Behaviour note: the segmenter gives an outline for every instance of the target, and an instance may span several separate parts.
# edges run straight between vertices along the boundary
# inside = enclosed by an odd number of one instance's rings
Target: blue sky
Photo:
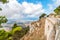
[[[9,3],[5,4],[0,3],[0,7],[4,10],[0,11],[0,15],[3,15],[7,17],[9,21],[10,20],[12,20],[21,21],[19,20],[24,21],[29,21],[38,20],[40,15],[43,13],[49,14],[53,12],[54,9],[60,5],[60,0],[9,0]]]
[[[29,3],[34,3],[35,4],[40,2],[45,5],[45,4],[52,3],[52,0],[16,0],[20,3],[21,3],[25,1]]]

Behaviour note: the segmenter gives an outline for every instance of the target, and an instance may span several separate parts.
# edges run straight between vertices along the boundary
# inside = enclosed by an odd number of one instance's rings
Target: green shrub
[[[8,32],[7,32],[4,30],[0,30],[0,40],[12,40],[17,39],[18,40],[22,37],[29,31],[29,27],[23,28],[19,26],[16,27],[10,31]]]
[[[0,40],[7,40],[8,36],[8,32],[3,31],[5,30],[0,30]]]
[[[24,28],[20,31],[16,31],[13,35],[13,40],[16,40],[14,39],[18,40],[24,36],[26,33],[27,35],[28,30],[29,32],[29,27],[25,27],[27,28]]]
[[[44,13],[40,15],[42,16],[39,17],[40,20],[43,16],[44,17],[47,15]]]
[[[22,29],[22,27],[17,27],[12,30],[12,34],[13,34],[17,31],[21,31]]]
[[[13,29],[17,27],[17,24],[15,22],[12,28]]]
[[[8,40],[12,40],[12,37],[9,37]]]

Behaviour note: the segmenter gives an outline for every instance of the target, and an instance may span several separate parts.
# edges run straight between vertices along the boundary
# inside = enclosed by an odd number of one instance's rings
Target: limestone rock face
[[[55,18],[49,17],[51,18],[46,18],[45,23],[45,32],[46,40],[60,40],[60,36],[59,38],[60,34],[60,18]]]
[[[30,29],[28,33],[23,37],[19,40],[60,40],[60,18],[56,17],[47,17],[45,18],[41,18],[40,20],[33,22],[29,25]]]
[[[42,19],[35,22],[33,22],[28,26],[30,26],[30,30],[29,33],[28,33],[21,39],[19,40],[46,40],[44,34],[45,21],[45,18],[42,18]]]

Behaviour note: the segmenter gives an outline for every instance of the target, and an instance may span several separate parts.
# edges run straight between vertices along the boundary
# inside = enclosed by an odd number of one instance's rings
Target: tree
[[[1,2],[4,4],[9,2],[6,0],[0,0],[0,2]],[[0,8],[1,11],[3,9],[1,8]]]
[[[26,26],[28,27],[21,29],[23,30],[17,31],[15,31],[12,37],[13,39],[14,40],[20,40],[20,38],[21,38],[28,33],[29,29],[29,26]]]
[[[1,8],[0,8],[1,11],[3,9]]]
[[[4,16],[0,16],[0,28],[2,23],[6,23],[8,21],[6,17]]]
[[[60,15],[60,6],[59,6],[53,11],[58,15]]]
[[[9,2],[6,0],[0,0],[0,2],[4,3],[2,4]]]
[[[45,16],[47,15],[44,13],[39,17],[40,19]]]
[[[14,23],[13,27],[11,28],[13,29],[17,27],[18,27],[17,23]]]

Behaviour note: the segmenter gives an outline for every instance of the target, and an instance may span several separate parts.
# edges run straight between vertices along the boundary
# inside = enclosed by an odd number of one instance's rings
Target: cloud
[[[45,12],[44,11],[43,7],[41,3],[33,4],[35,3],[22,2],[22,4],[19,3],[15,0],[9,0],[9,3],[5,4],[0,3],[0,7],[2,8],[2,11],[0,11],[0,15],[4,15],[9,19],[18,19],[16,20],[20,19],[21,20],[25,18],[35,18],[33,17],[37,18],[36,17],[38,18],[41,14],[41,13]]]
[[[40,4],[36,4],[24,2],[23,1],[22,5],[24,8],[25,9],[24,12],[29,14],[30,13],[35,11],[39,9],[42,9],[42,5]]]
[[[2,4],[1,2],[0,6],[2,9],[2,11],[0,11],[0,14],[3,15],[7,16],[8,18],[15,15],[15,14],[19,14],[21,9],[20,7],[22,6],[18,3],[16,2],[18,1],[12,0],[14,1],[10,0],[9,3],[5,4]]]
[[[27,17],[35,17],[38,16],[36,17],[40,16],[40,14],[44,12],[44,9],[42,8],[42,4],[36,4],[24,2],[23,1],[22,5],[24,9],[23,12],[25,14],[27,14]]]

